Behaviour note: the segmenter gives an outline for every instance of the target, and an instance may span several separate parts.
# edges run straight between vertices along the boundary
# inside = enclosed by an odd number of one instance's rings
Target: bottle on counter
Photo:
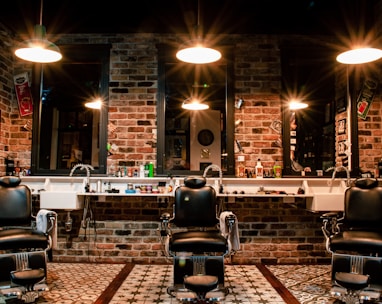
[[[154,177],[154,167],[153,162],[150,162],[149,165],[149,172],[148,177]]]
[[[240,155],[238,156],[238,160],[237,171],[236,176],[240,178],[244,178],[246,176],[245,173],[245,164],[244,166],[245,157],[244,155]]]
[[[139,167],[139,176],[140,178],[144,178],[145,176],[145,167],[142,163]]]
[[[281,178],[282,176],[282,168],[279,161],[277,159],[273,167],[273,173],[275,178]]]
[[[258,159],[257,164],[255,168],[256,178],[263,178],[264,176],[264,169],[261,163],[261,161],[262,160]]]

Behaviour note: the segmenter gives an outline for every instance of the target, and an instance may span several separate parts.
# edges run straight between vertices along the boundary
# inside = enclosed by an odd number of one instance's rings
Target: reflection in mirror
[[[160,48],[159,72],[160,76],[158,98],[158,147],[157,174],[187,175],[193,172],[202,172],[209,164],[215,164],[222,168],[223,174],[233,174],[234,167],[233,144],[233,99],[231,85],[228,75],[231,63],[226,59],[212,64],[197,65],[177,62],[174,55],[173,51],[167,52]],[[204,110],[194,110],[184,109],[181,105],[196,98],[209,107]]]
[[[283,84],[283,121],[284,175],[301,175],[302,170],[307,175],[317,175],[316,170],[324,171],[335,164],[335,90],[334,63],[331,51],[322,47],[297,45],[283,45],[281,53]],[[298,99],[309,106],[303,109],[289,109],[289,101]]]
[[[41,67],[41,85],[39,89],[40,103],[35,113],[33,130],[39,132],[33,134],[32,174],[68,174],[71,168],[78,163],[91,164],[95,169],[95,173],[105,173],[106,156],[107,108],[108,60],[109,48],[93,48],[78,46],[61,47],[64,57],[62,61]],[[93,101],[99,97],[103,102],[101,109],[86,108],[85,103]],[[36,125],[35,121],[41,122]]]

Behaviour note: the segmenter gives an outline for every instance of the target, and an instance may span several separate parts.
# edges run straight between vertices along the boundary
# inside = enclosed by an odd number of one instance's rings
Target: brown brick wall
[[[171,212],[172,201],[169,202],[166,209],[159,208],[155,197],[106,197],[105,202],[99,202],[93,198],[91,205],[94,218],[86,230],[79,228],[83,213],[76,211],[71,214],[74,220],[72,232],[66,232],[64,226],[67,212],[59,212],[59,222],[58,247],[54,252],[54,261],[88,261],[111,262],[165,263],[170,261],[164,257],[158,230],[160,226],[159,216],[164,212]],[[295,264],[316,263],[328,263],[329,259],[325,251],[324,241],[321,229],[321,222],[320,215],[306,211],[293,205],[283,203],[279,198],[240,198],[235,203],[225,204],[225,209],[233,211],[237,216],[239,223],[241,250],[233,257],[232,262],[240,264],[267,263],[291,263]]]

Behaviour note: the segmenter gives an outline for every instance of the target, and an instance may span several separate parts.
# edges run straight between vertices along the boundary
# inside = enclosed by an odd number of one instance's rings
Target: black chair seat
[[[342,250],[343,251],[351,251],[362,252],[371,253],[369,252],[378,253],[382,253],[382,232],[368,231],[346,231],[333,235],[331,238],[331,242],[330,244],[331,250],[336,251]]]
[[[188,289],[197,293],[206,293],[218,287],[218,279],[216,276],[206,275],[194,275],[192,276],[188,276],[184,278],[184,287]]]
[[[23,286],[28,286],[33,285],[39,282],[45,277],[45,273],[44,269],[40,268],[38,269],[28,269],[17,271],[15,271],[11,272],[11,279],[13,283]]]
[[[189,231],[187,232],[181,232],[174,234],[170,240],[170,245],[169,249],[174,252],[204,252],[225,252],[227,249],[227,240],[223,237],[219,231]]]
[[[48,240],[47,235],[43,232],[35,230],[29,229],[22,229],[16,228],[18,229],[10,229],[0,230],[0,250],[18,249],[31,248],[39,248],[46,249],[48,246]]]
[[[336,281],[339,285],[348,289],[355,290],[360,290],[366,288],[369,284],[369,276],[360,274],[350,273],[341,272],[337,272],[335,275],[335,279]]]

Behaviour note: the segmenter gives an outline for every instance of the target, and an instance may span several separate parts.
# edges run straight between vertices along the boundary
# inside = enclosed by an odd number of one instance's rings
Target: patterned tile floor
[[[174,304],[179,302],[166,293],[167,287],[172,285],[172,265],[135,265],[130,272],[126,273],[125,278],[120,276],[126,266],[122,264],[90,264],[48,263],[48,283],[50,291],[42,293],[36,303],[79,304],[88,304],[92,303],[103,304],[120,304],[124,303],[147,304]],[[312,304],[329,304],[333,302],[328,293],[330,286],[330,266],[326,265],[304,266],[294,265],[265,266],[289,291],[297,300],[293,303]],[[259,268],[255,265],[235,266],[226,264],[226,273],[225,286],[229,288],[229,293],[221,303],[231,304],[252,304],[256,303],[267,304],[278,304],[287,303],[272,285],[264,276]],[[110,299],[101,298],[104,293],[110,294]],[[121,282],[116,285],[116,279],[118,275]],[[6,303],[19,303],[13,300]]]

